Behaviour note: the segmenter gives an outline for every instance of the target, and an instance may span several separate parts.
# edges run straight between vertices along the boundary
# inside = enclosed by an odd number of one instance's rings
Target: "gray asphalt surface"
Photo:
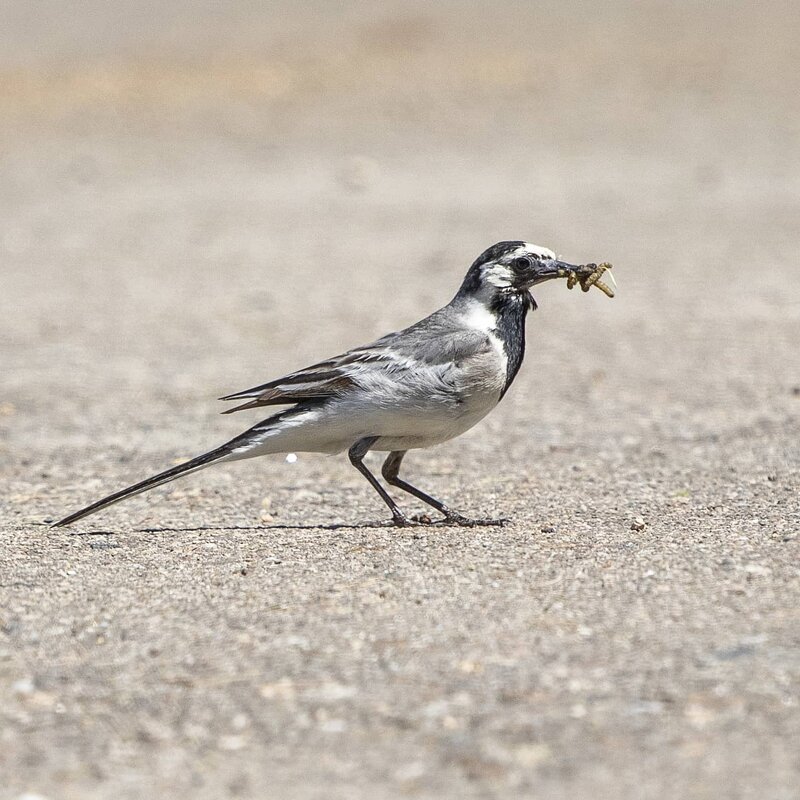
[[[0,481],[0,798],[96,798],[746,798],[794,800],[800,784],[800,335],[798,35],[791,4],[737,3],[735,13],[694,4],[496,4],[479,11],[465,3],[329,5],[137,2],[120,5],[11,2],[0,9]],[[216,398],[402,327],[449,300],[477,252],[506,237],[549,245],[571,260],[613,261],[620,291],[616,300],[544,285],[529,325],[528,358],[510,394],[484,423],[454,443],[408,456],[408,476],[465,513],[510,517],[505,528],[388,530],[380,502],[344,458],[263,459],[204,472],[127,502],[70,529],[50,530],[44,522],[216,444],[258,420],[257,414],[220,417]]]

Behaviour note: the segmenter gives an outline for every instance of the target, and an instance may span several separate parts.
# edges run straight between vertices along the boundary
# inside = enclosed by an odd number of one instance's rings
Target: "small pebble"
[[[243,749],[247,744],[247,740],[244,736],[238,735],[224,735],[218,738],[218,746],[220,750],[232,752]]]
[[[632,530],[640,532],[646,528],[646,522],[641,516],[637,516],[633,521],[630,527]]]
[[[16,695],[21,696],[32,695],[35,691],[35,685],[33,679],[25,677],[14,681],[11,686],[11,692]]]

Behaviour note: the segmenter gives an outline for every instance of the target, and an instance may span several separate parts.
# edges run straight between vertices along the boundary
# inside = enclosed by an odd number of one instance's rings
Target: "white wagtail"
[[[597,278],[596,264],[577,266],[560,261],[551,250],[520,241],[504,241],[489,248],[472,263],[457,294],[446,306],[407,328],[280,378],[220,399],[248,401],[223,413],[267,406],[291,405],[217,448],[102,499],[54,523],[64,526],[124,499],[214,464],[269,454],[302,452],[339,453],[346,450],[352,464],[369,482],[389,508],[396,526],[411,523],[363,461],[368,450],[389,451],[381,472],[387,483],[418,498],[444,515],[444,522],[461,525],[498,524],[496,520],[470,520],[399,477],[400,464],[408,450],[428,447],[450,440],[471,428],[497,405],[515,379],[524,357],[526,314],[537,306],[529,290],[533,285],[558,277]]]

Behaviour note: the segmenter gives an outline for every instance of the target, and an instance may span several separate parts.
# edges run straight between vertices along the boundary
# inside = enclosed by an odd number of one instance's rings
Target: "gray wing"
[[[448,306],[436,312],[432,315],[399,332],[389,334],[362,349],[377,352],[385,352],[421,365],[432,366],[443,365],[465,359],[490,347],[490,342],[485,332],[464,326],[453,310]]]
[[[351,350],[258,386],[220,398],[224,400],[249,400],[222,413],[228,413],[261,406],[294,404],[309,400],[323,400],[341,395],[360,386],[359,377],[372,370],[399,376],[402,372],[456,362],[487,349],[489,345],[486,334],[457,325],[449,308],[445,307],[427,318],[403,330],[389,334],[374,342]]]

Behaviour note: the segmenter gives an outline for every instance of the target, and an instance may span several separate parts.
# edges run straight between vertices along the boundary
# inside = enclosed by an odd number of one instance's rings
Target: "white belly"
[[[273,453],[304,452],[338,453],[346,450],[361,439],[374,436],[380,437],[371,449],[382,451],[416,449],[440,444],[465,432],[489,413],[499,400],[499,390],[472,395],[456,405],[432,401],[424,404],[411,404],[407,402],[368,405],[355,398],[335,401],[317,409],[301,411],[259,432],[254,432],[252,438],[231,454],[229,461]]]

